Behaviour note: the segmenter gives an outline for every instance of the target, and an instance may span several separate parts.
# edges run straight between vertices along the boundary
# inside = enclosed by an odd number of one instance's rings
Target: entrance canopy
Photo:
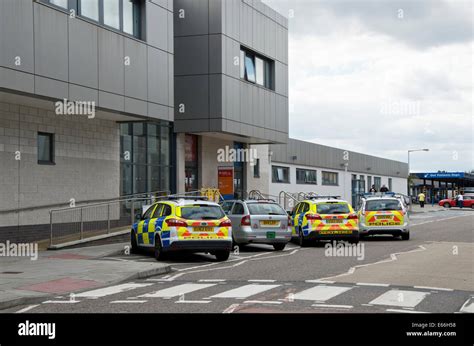
[[[421,173],[411,173],[419,179],[426,181],[427,180],[438,182],[446,183],[450,183],[459,188],[474,187],[474,174],[470,173],[460,172],[425,172]]]

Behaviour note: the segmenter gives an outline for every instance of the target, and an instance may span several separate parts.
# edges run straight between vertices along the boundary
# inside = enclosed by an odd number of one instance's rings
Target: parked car
[[[240,245],[254,243],[269,244],[273,246],[275,250],[281,251],[291,239],[291,229],[289,225],[290,220],[285,210],[273,200],[257,199],[259,200],[231,200],[220,203],[223,209],[231,221],[232,225],[232,235],[234,245]]]
[[[456,200],[452,198],[446,198],[448,199],[443,199],[439,201],[439,205],[446,208],[457,207],[458,205]],[[463,199],[463,207],[472,208],[474,208],[474,197],[470,196],[465,196],[464,194]]]
[[[137,215],[131,231],[131,240],[132,252],[137,252],[139,248],[149,248],[154,249],[154,253],[157,260],[163,259],[165,254],[172,251],[208,252],[216,256],[217,261],[223,261],[228,260],[232,246],[232,231],[231,222],[217,203],[211,202],[203,198],[176,197],[162,200],[150,206],[143,215]]]

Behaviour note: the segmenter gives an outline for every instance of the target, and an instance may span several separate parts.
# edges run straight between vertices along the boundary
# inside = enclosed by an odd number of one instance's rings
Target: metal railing
[[[74,207],[53,209],[49,210],[50,228],[50,246],[100,235],[107,234],[127,229],[134,223],[135,216],[138,212],[143,213],[143,207],[151,204],[160,199],[165,198],[169,195],[169,191],[157,191],[149,193],[132,195],[134,197],[129,197],[112,200],[105,202],[88,204]]]
[[[298,197],[299,193],[290,193],[285,191],[281,191],[279,194],[278,199],[279,204],[286,210],[289,210],[293,208],[300,200]]]

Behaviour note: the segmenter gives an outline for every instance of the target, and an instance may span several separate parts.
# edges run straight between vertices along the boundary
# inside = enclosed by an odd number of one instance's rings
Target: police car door
[[[158,207],[158,203],[148,208],[146,212],[143,215],[141,221],[138,222],[137,229],[137,244],[143,246],[149,246],[149,224],[153,214]]]

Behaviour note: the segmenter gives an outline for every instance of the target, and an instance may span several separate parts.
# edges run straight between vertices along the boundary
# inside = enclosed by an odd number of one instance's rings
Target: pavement
[[[470,211],[474,211],[474,209],[470,208],[465,208],[467,207],[461,208],[457,207],[447,208],[442,207],[437,204],[432,205],[430,204],[425,204],[424,208],[421,208],[419,204],[412,204],[411,207],[411,212],[414,213],[419,213],[436,212],[448,210],[455,210]]]
[[[130,280],[117,284],[99,288],[84,289],[72,299],[64,295],[32,304],[27,304],[4,310],[13,313],[145,313],[149,312],[174,313],[255,313],[259,312],[272,313],[328,313],[340,312],[355,313],[465,313],[474,312],[473,234],[474,214],[469,210],[440,209],[439,212],[414,213],[411,217],[411,239],[406,241],[388,236],[369,237],[360,242],[361,253],[339,254],[327,250],[325,246],[313,246],[302,248],[290,242],[284,251],[276,251],[269,245],[255,245],[243,246],[225,262],[216,262],[212,256],[204,254],[175,254],[163,262],[171,266],[172,272],[147,278]],[[104,257],[102,261],[119,262],[123,265],[157,263],[152,256],[115,254]]]
[[[111,256],[126,255],[129,247],[129,243],[118,243],[104,245],[52,251],[39,251],[38,256],[26,257],[0,257],[0,310],[18,305],[34,303],[59,296],[75,297],[70,293],[76,294],[92,288],[98,288],[136,279],[141,279],[170,272],[171,268],[169,264],[152,261],[145,263],[116,260],[105,260]]]

